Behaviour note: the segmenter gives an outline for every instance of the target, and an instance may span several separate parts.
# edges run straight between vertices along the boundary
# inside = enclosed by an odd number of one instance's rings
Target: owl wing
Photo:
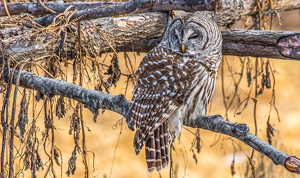
[[[183,102],[184,91],[188,82],[185,77],[181,77],[178,73],[178,64],[183,62],[182,58],[176,54],[165,48],[158,46],[148,53],[143,59],[137,71],[139,78],[134,90],[134,93],[131,104],[131,120],[136,126],[136,133],[134,139],[134,146],[136,154],[139,154],[142,147],[146,144],[146,159],[148,167],[148,171],[151,172],[155,169],[159,171],[167,166],[169,162],[169,153],[168,149],[169,145],[169,132],[167,120]]]
[[[137,155],[151,134],[152,135],[157,128],[161,126],[183,102],[183,92],[187,83],[184,77],[177,75],[178,68],[178,64],[183,62],[182,58],[168,49],[158,46],[149,52],[143,59],[136,73],[139,75],[138,81],[135,87],[131,105],[131,121],[135,124],[137,129],[135,139],[136,140],[135,149]]]
[[[131,120],[136,126],[136,133],[134,139],[134,146],[136,154],[139,154],[142,147],[146,144],[145,152],[149,172],[152,172],[155,168],[159,172],[162,168],[166,167],[169,162],[169,155],[168,151],[170,134],[168,127],[167,119],[175,112],[177,108],[181,106],[194,89],[197,89],[196,96],[193,103],[197,101],[198,96],[202,90],[207,90],[207,82],[209,81],[204,72],[210,68],[204,65],[206,64],[196,63],[192,60],[195,56],[188,58],[176,53],[161,46],[157,46],[144,57],[137,71],[139,76],[137,84],[134,90],[134,93],[131,104]],[[199,84],[203,86],[197,88]],[[197,77],[197,81],[193,80]]]

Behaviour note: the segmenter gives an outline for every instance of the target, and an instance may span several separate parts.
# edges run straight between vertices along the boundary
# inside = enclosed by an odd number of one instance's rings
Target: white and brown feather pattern
[[[136,125],[136,132],[134,140],[134,148],[137,155],[146,142],[146,155],[149,171],[156,169],[159,171],[161,167],[159,162],[161,162],[161,153],[164,152],[164,160],[162,164],[164,168],[169,162],[168,147],[169,149],[169,141],[168,125],[164,124],[179,106],[183,104],[187,94],[190,94],[199,82],[194,82],[199,78],[198,80],[201,81],[198,75],[204,73],[207,69],[206,67],[200,66],[200,63],[196,63],[192,60],[183,61],[183,56],[173,52],[163,47],[156,47],[150,52],[143,59],[137,72],[139,76],[138,82],[134,90],[134,94],[131,105],[131,119]],[[163,135],[165,141],[156,143],[155,138],[160,139],[161,135]],[[153,163],[153,160],[158,163]],[[153,152],[158,154],[151,153]]]
[[[198,18],[189,15],[181,19],[179,23],[199,22],[208,24],[201,24],[201,28],[212,26],[211,29],[205,29],[206,36],[216,38],[215,42],[209,38],[205,39],[205,43],[201,48],[201,53],[182,53],[171,49],[168,39],[171,29],[168,28],[161,43],[147,54],[143,59],[137,71],[138,81],[133,92],[133,96],[130,108],[131,120],[136,125],[136,131],[133,144],[137,156],[145,144],[146,161],[149,173],[156,169],[158,172],[169,164],[169,147],[175,133],[180,131],[183,122],[189,122],[190,119],[195,119],[197,115],[206,114],[206,109],[214,90],[217,73],[221,59],[221,51],[222,41],[220,33],[214,23],[203,17]]]

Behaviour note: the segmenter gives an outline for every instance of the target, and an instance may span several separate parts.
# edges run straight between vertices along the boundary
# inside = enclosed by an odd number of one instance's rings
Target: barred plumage
[[[210,100],[214,90],[217,73],[221,60],[221,51],[222,41],[220,32],[214,22],[198,13],[190,13],[173,20],[165,33],[161,43],[149,52],[143,59],[137,71],[139,78],[134,90],[134,93],[131,104],[131,120],[136,126],[136,133],[134,139],[134,148],[137,156],[145,144],[146,159],[148,167],[148,171],[151,172],[155,169],[159,172],[169,164],[169,148],[172,141],[174,141],[174,134],[179,140],[181,128],[184,122],[188,122],[194,119],[199,115],[205,115],[207,106]]]

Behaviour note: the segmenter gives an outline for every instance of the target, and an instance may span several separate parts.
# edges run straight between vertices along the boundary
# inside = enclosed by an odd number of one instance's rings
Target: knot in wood
[[[246,134],[248,131],[249,133],[249,129],[246,124],[242,124],[236,123],[234,124],[233,133],[237,136],[242,136]]]

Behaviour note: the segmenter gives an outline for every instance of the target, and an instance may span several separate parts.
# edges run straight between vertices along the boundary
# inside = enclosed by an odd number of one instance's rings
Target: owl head
[[[174,52],[184,55],[192,55],[212,53],[215,54],[220,53],[221,55],[222,39],[221,34],[215,22],[214,22],[203,14],[195,12],[197,13],[186,13],[183,15],[181,15],[172,20],[164,35],[161,45],[172,50]]]

